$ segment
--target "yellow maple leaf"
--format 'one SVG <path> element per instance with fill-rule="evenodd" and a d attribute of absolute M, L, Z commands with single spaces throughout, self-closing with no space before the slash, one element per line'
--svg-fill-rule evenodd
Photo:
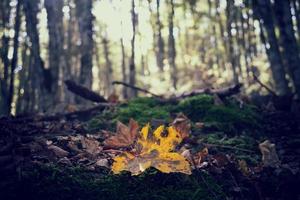
<path fill-rule="evenodd" d="M 149 132 L 149 124 L 143 127 L 138 138 L 134 149 L 130 152 L 125 152 L 119 155 L 114 158 L 114 162 L 112 166 L 112 170 L 116 175 L 122 171 L 128 171 L 132 173 L 132 175 L 137 175 L 141 173 L 151 166 L 165 173 L 178 172 L 187 174 L 191 174 L 191 170 L 190 165 L 186 159 L 183 156 L 176 152 L 174 152 L 175 147 L 183 140 L 173 126 L 167 128 L 167 134 L 164 133 L 164 126 L 158 127 L 151 135 Z"/>

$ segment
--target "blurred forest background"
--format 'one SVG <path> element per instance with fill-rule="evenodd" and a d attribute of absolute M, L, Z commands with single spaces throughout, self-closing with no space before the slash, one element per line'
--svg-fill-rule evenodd
<path fill-rule="evenodd" d="M 115 94 L 125 99 L 131 98 L 137 95 L 137 91 L 120 85 L 113 85 L 112 81 L 120 81 L 146 89 L 156 94 L 177 94 L 199 88 L 217 88 L 242 83 L 244 95 L 274 93 L 281 96 L 300 95 L 300 59 L 299 55 L 300 29 L 300 0 L 295 0 L 0 0 L 0 29 L 1 47 L 0 56 L 1 106 L 0 111 L 3 115 L 39 112 L 51 109 L 60 104 L 76 104 L 82 101 L 66 89 L 64 81 L 71 80 L 92 90 L 105 97 Z"/>

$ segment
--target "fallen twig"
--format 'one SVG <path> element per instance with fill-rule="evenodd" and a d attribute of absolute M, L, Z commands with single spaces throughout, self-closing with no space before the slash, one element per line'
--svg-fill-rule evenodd
<path fill-rule="evenodd" d="M 237 147 L 228 146 L 215 144 L 206 143 L 202 143 L 206 146 L 209 147 L 216 147 L 229 149 L 241 151 L 252 153 L 254 153 L 254 151 L 250 150 Z"/>
<path fill-rule="evenodd" d="M 155 97 L 159 98 L 163 97 L 162 96 L 155 94 L 145 89 L 132 85 L 129 84 L 124 82 L 119 81 L 115 81 L 111 83 L 114 84 L 118 84 L 122 85 L 126 87 L 132 88 L 132 89 L 140 91 L 145 93 L 150 94 Z"/>

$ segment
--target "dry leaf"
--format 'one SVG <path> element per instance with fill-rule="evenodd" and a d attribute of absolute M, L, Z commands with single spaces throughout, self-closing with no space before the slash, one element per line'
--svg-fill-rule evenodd
<path fill-rule="evenodd" d="M 82 147 L 84 148 L 86 152 L 92 155 L 95 155 L 101 152 L 102 148 L 101 146 L 100 148 L 100 144 L 97 140 L 90 138 L 88 138 L 84 137 L 83 139 L 82 137 L 81 144 L 82 142 Z"/>
<path fill-rule="evenodd" d="M 189 136 L 191 127 L 190 121 L 183 113 L 179 113 L 173 122 L 172 125 L 180 134 L 183 139 L 187 138 Z"/>
<path fill-rule="evenodd" d="M 208 150 L 205 146 L 205 148 L 197 153 L 193 156 L 194 164 L 195 162 L 196 167 L 201 166 L 199 165 L 203 162 L 204 158 L 208 155 Z"/>
<path fill-rule="evenodd" d="M 244 160 L 238 160 L 239 170 L 244 174 L 242 175 L 249 176 L 250 175 L 250 171 L 248 167 L 247 162 Z"/>
<path fill-rule="evenodd" d="M 115 93 L 113 93 L 109 95 L 108 99 L 107 99 L 109 103 L 118 103 L 119 99 L 119 96 Z"/>
<path fill-rule="evenodd" d="M 122 123 L 121 122 L 117 122 L 117 131 L 116 135 L 109 138 L 104 141 L 104 145 L 107 147 L 112 148 L 116 148 L 127 147 L 133 144 L 136 138 L 138 131 L 138 124 L 135 120 L 131 119 L 130 119 L 128 127 Z"/>
<path fill-rule="evenodd" d="M 191 174 L 191 170 L 190 165 L 186 159 L 181 155 L 179 153 L 173 152 L 175 148 L 182 140 L 179 134 L 174 127 L 169 127 L 167 136 L 163 136 L 164 126 L 158 127 L 150 136 L 149 131 L 149 125 L 146 125 L 141 131 L 140 137 L 138 138 L 135 150 L 134 152 L 125 152 L 118 156 L 114 157 L 114 162 L 112 167 L 112 171 L 116 174 L 120 173 L 122 171 L 130 171 L 133 175 L 137 175 L 141 173 L 151 166 L 165 173 L 178 172 L 187 174 Z"/>
<path fill-rule="evenodd" d="M 108 159 L 105 158 L 97 160 L 97 162 L 95 164 L 96 166 L 109 168 L 109 164 Z"/>
<path fill-rule="evenodd" d="M 62 158 L 68 156 L 69 153 L 63 149 L 57 146 L 51 144 L 51 145 L 47 147 L 50 151 L 54 153 L 57 157 Z"/>
<path fill-rule="evenodd" d="M 277 167 L 281 164 L 280 163 L 278 156 L 276 152 L 276 149 L 275 144 L 269 142 L 271 141 L 267 140 L 262 143 L 259 144 L 259 148 L 262 154 L 262 159 L 264 167 Z"/>

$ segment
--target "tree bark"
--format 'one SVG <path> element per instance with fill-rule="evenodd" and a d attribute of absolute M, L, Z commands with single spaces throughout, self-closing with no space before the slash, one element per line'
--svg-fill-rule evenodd
<path fill-rule="evenodd" d="M 30 50 L 32 57 L 32 63 L 30 67 L 33 67 L 32 74 L 32 87 L 33 93 L 31 98 L 34 98 L 33 102 L 35 102 L 33 106 L 35 110 L 41 109 L 45 106 L 47 106 L 46 101 L 47 95 L 51 92 L 52 78 L 51 74 L 49 70 L 44 68 L 44 63 L 40 55 L 40 43 L 38 31 L 37 27 L 38 23 L 37 15 L 39 11 L 38 4 L 40 0 L 23 0 L 23 6 L 26 18 L 26 28 L 31 44 Z"/>
<path fill-rule="evenodd" d="M 123 82 L 127 82 L 126 64 L 126 56 L 124 44 L 123 37 L 121 37 L 120 42 L 121 46 L 122 58 L 121 64 L 122 62 L 122 80 Z M 126 99 L 128 98 L 127 90 L 128 89 L 124 87 L 123 89 L 122 87 L 122 90 L 123 98 Z"/>
<path fill-rule="evenodd" d="M 91 89 L 92 83 L 92 76 L 93 54 L 93 25 L 92 4 L 93 0 L 75 0 L 76 8 L 76 13 L 78 21 L 80 35 L 81 43 L 80 47 L 81 55 L 81 67 L 79 80 L 81 84 L 90 89 Z"/>
<path fill-rule="evenodd" d="M 157 20 L 156 22 L 158 30 L 157 31 L 157 47 L 156 54 L 157 64 L 160 70 L 163 71 L 164 69 L 164 62 L 163 64 L 164 58 L 164 41 L 162 35 L 162 29 L 163 27 L 160 18 L 160 0 L 156 0 L 157 16 Z"/>
<path fill-rule="evenodd" d="M 228 46 L 229 58 L 232 70 L 233 76 L 233 82 L 234 84 L 238 84 L 239 82 L 237 67 L 238 63 L 236 61 L 233 41 L 232 32 L 231 34 L 233 19 L 234 21 L 234 16 L 232 12 L 234 11 L 234 1 L 232 0 L 227 0 L 226 12 L 227 16 L 227 28 L 228 42 Z"/>
<path fill-rule="evenodd" d="M 132 29 L 133 33 L 131 43 L 131 56 L 129 68 L 129 84 L 131 85 L 135 85 L 136 83 L 136 75 L 135 58 L 135 44 L 136 28 L 137 18 L 136 20 L 135 5 L 135 0 L 132 0 L 131 16 L 132 18 Z M 136 97 L 137 95 L 137 91 L 132 89 L 130 90 L 129 91 L 129 97 Z"/>
<path fill-rule="evenodd" d="M 286 78 L 285 77 L 285 72 L 279 49 L 278 43 L 275 32 L 274 22 L 271 14 L 272 10 L 270 0 L 254 0 L 253 3 L 253 9 L 254 15 L 255 15 L 260 19 L 260 23 L 261 23 L 265 30 L 260 30 L 263 31 L 261 35 L 264 36 L 266 40 L 265 43 L 261 37 L 263 44 L 264 42 L 266 47 L 266 49 L 267 55 L 270 62 L 270 65 L 272 74 L 275 84 L 276 90 L 279 96 L 280 95 L 286 95 L 289 93 L 288 82 Z M 266 36 L 263 35 L 266 34 Z"/>
<path fill-rule="evenodd" d="M 8 57 L 9 43 L 10 39 L 5 32 L 7 29 L 8 24 L 11 12 L 11 6 L 9 5 L 10 1 L 8 0 L 4 0 L 0 2 L 0 7 L 1 27 L 3 34 L 1 40 L 1 47 L 0 52 L 1 58 L 3 65 L 3 71 L 1 71 L 0 81 L 1 85 L 0 86 L 1 92 L 0 103 L 1 105 L 0 110 L 0 114 L 4 114 L 5 115 L 9 114 L 9 110 L 7 106 L 8 104 L 8 96 L 9 66 L 9 61 Z"/>
<path fill-rule="evenodd" d="M 275 0 L 274 6 L 275 14 L 278 24 L 280 32 L 280 38 L 281 44 L 283 48 L 283 54 L 287 64 L 293 84 L 295 88 L 296 93 L 299 99 L 300 97 L 300 69 L 299 64 L 300 62 L 299 51 L 297 43 L 294 32 L 291 12 L 290 1 L 291 0 Z"/>
<path fill-rule="evenodd" d="M 15 33 L 14 35 L 13 56 L 11 61 L 10 78 L 9 88 L 8 95 L 8 106 L 7 104 L 8 109 L 8 113 L 11 113 L 13 99 L 14 93 L 15 86 L 14 88 L 15 75 L 15 71 L 18 61 L 18 57 L 19 39 L 19 34 L 20 30 L 21 18 L 20 12 L 22 0 L 18 0 L 16 7 L 16 11 L 14 29 Z"/>
<path fill-rule="evenodd" d="M 175 13 L 174 8 L 174 1 L 172 0 L 170 0 L 170 7 L 171 5 L 169 16 L 169 28 L 168 49 L 169 63 L 171 70 L 171 77 L 173 88 L 176 89 L 177 87 L 177 68 L 175 60 L 176 60 L 176 51 L 174 35 L 173 28 L 174 30 L 174 17 Z"/>
<path fill-rule="evenodd" d="M 111 95 L 113 91 L 112 84 L 113 76 L 112 78 L 113 72 L 112 63 L 110 59 L 110 55 L 108 39 L 105 35 L 104 38 L 102 40 L 104 53 L 105 63 L 105 76 L 106 94 L 107 96 Z"/>
<path fill-rule="evenodd" d="M 63 74 L 63 68 L 67 67 L 63 64 L 65 59 L 63 49 L 64 42 L 63 21 L 63 14 L 62 10 L 63 6 L 63 1 L 59 0 L 45 0 L 44 2 L 47 13 L 47 20 L 49 35 L 49 64 L 53 80 L 51 89 L 56 93 L 50 98 L 57 102 L 62 101 L 62 96 L 63 90 L 60 78 L 60 74 Z"/>

